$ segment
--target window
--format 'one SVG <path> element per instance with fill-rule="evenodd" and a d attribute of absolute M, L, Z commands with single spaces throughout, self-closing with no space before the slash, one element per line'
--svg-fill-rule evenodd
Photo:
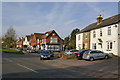
<path fill-rule="evenodd" d="M 96 51 L 92 51 L 89 53 L 94 54 L 99 53 Z"/>
<path fill-rule="evenodd" d="M 85 49 L 87 49 L 87 43 L 85 43 Z"/>
<path fill-rule="evenodd" d="M 35 41 L 32 42 L 35 43 Z"/>
<path fill-rule="evenodd" d="M 55 35 L 53 32 L 53 37 Z"/>
<path fill-rule="evenodd" d="M 58 40 L 56 39 L 58 38 L 52 37 L 50 39 L 50 43 L 57 43 Z"/>
<path fill-rule="evenodd" d="M 93 49 L 96 49 L 96 43 L 93 43 Z"/>
<path fill-rule="evenodd" d="M 111 27 L 108 27 L 108 35 L 111 35 Z"/>
<path fill-rule="evenodd" d="M 110 42 L 110 49 L 112 49 L 112 42 Z"/>
<path fill-rule="evenodd" d="M 78 37 L 78 40 L 80 40 L 80 34 Z"/>
<path fill-rule="evenodd" d="M 100 36 L 102 36 L 102 29 L 100 29 Z"/>
<path fill-rule="evenodd" d="M 107 50 L 111 50 L 113 47 L 113 43 L 111 42 L 107 42 Z"/>
<path fill-rule="evenodd" d="M 87 31 L 85 36 L 86 38 L 87 40 Z"/>
<path fill-rule="evenodd" d="M 78 45 L 79 51 L 81 48 L 81 44 Z"/>
<path fill-rule="evenodd" d="M 39 43 L 39 39 L 37 39 L 37 43 Z"/>
<path fill-rule="evenodd" d="M 96 36 L 96 31 L 93 31 L 93 38 L 97 37 Z"/>

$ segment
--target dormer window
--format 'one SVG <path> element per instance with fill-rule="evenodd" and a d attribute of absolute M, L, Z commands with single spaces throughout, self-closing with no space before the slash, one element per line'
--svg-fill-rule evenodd
<path fill-rule="evenodd" d="M 48 33 L 45 35 L 48 36 Z"/>
<path fill-rule="evenodd" d="M 53 37 L 55 35 L 53 32 Z"/>

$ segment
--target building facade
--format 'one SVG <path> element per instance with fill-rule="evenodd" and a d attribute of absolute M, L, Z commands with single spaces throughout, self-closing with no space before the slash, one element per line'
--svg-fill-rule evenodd
<path fill-rule="evenodd" d="M 90 45 L 90 49 L 95 50 L 95 49 L 98 50 L 103 51 L 107 53 L 114 53 L 116 56 L 118 53 L 118 46 L 117 48 L 118 42 L 118 24 L 115 24 L 107 26 L 100 28 L 89 31 L 91 32 L 91 33 L 90 37 L 91 35 L 90 43 L 91 47 Z"/>
<path fill-rule="evenodd" d="M 118 54 L 120 57 L 120 23 L 118 23 Z"/>
<path fill-rule="evenodd" d="M 77 34 L 76 35 L 76 49 L 78 50 L 82 50 L 83 48 L 83 33 L 79 33 Z"/>
<path fill-rule="evenodd" d="M 77 36 L 81 34 L 82 33 L 83 33 L 83 37 L 80 38 L 83 38 L 83 42 L 82 40 L 83 45 L 83 49 L 87 49 L 98 50 L 108 53 L 113 53 L 115 55 L 120 55 L 120 25 L 119 27 L 120 22 L 120 18 L 117 17 L 120 17 L 120 14 L 117 15 L 104 19 L 104 21 L 101 15 L 98 15 L 97 20 L 97 22 L 91 24 L 86 27 L 80 31 L 80 33 L 76 35 L 76 49 L 78 49 L 77 45 L 78 47 L 79 43 L 80 45 L 81 43 L 82 42 L 77 40 Z"/>
<path fill-rule="evenodd" d="M 56 51 L 60 51 L 62 46 L 61 43 L 61 39 L 57 33 L 53 30 L 46 32 L 45 35 L 43 35 L 41 46 L 41 49 L 48 50 Z"/>

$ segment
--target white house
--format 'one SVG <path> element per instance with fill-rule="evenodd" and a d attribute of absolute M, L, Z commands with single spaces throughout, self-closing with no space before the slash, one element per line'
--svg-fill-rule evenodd
<path fill-rule="evenodd" d="M 82 47 L 83 43 L 83 33 L 79 33 L 77 34 L 76 35 L 76 48 L 77 50 L 81 50 L 83 46 Z"/>
<path fill-rule="evenodd" d="M 113 53 L 115 55 L 119 55 L 120 57 L 120 25 L 119 27 L 120 21 L 120 14 L 117 15 L 104 19 L 104 21 L 101 15 L 98 15 L 97 20 L 97 22 L 93 23 L 81 30 L 81 33 L 77 34 L 76 37 L 76 49 L 80 50 L 79 49 L 79 45 L 80 45 L 84 42 L 83 40 L 85 39 L 81 39 L 82 38 L 83 38 L 85 37 L 80 35 L 82 34 L 82 30 L 87 31 L 85 32 L 90 32 L 90 40 L 89 38 L 90 44 L 90 49 L 94 50 L 98 50 L 108 53 Z M 81 37 L 80 40 L 79 39 L 79 34 Z"/>
<path fill-rule="evenodd" d="M 26 45 L 28 47 L 32 47 L 30 45 L 32 37 L 33 37 L 33 34 L 29 35 L 26 35 L 23 42 L 23 46 Z"/>
<path fill-rule="evenodd" d="M 102 51 L 108 53 L 113 53 L 114 55 L 118 55 L 118 26 L 119 28 L 118 23 L 119 23 L 118 16 L 120 15 L 116 15 L 114 16 L 113 16 L 104 20 L 101 20 L 101 22 L 97 23 L 95 27 L 94 25 L 94 28 L 89 32 L 91 33 L 90 36 L 90 49 L 94 49 Z M 103 16 L 98 16 L 101 17 Z"/>
<path fill-rule="evenodd" d="M 120 57 L 120 22 L 118 25 L 118 54 Z"/>

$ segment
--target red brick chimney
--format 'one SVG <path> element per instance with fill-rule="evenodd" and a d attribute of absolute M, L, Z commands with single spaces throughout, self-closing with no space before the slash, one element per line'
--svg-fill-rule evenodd
<path fill-rule="evenodd" d="M 97 20 L 97 24 L 101 23 L 103 20 L 102 15 L 98 15 Z"/>

